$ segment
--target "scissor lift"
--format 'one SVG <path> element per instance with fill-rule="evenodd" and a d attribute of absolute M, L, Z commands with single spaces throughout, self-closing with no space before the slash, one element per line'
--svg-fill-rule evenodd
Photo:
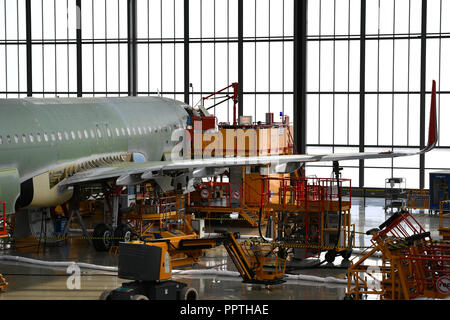
<path fill-rule="evenodd" d="M 266 183 L 261 184 L 266 188 L 261 190 L 263 202 L 261 207 L 272 210 L 272 222 L 273 238 L 275 242 L 280 243 L 284 246 L 294 248 L 294 258 L 301 259 L 317 256 L 323 251 L 328 251 L 325 257 L 328 262 L 333 262 L 337 254 L 341 254 L 345 258 L 350 258 L 354 236 L 354 224 L 351 224 L 350 214 L 351 202 L 351 180 L 345 179 L 339 179 L 339 189 L 337 179 L 327 178 L 305 177 L 265 177 Z M 342 190 L 343 186 L 348 187 L 349 193 L 342 195 L 340 202 L 338 189 Z"/>

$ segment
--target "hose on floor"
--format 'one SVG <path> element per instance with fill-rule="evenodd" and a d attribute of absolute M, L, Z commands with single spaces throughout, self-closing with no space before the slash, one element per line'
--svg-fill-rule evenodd
<path fill-rule="evenodd" d="M 0 254 L 0 261 L 7 261 L 24 263 L 48 267 L 55 268 L 67 267 L 74 264 L 78 265 L 80 268 L 103 271 L 114 272 L 119 272 L 117 267 L 97 265 L 79 262 L 67 261 L 55 262 L 57 261 L 46 261 L 40 260 L 17 256 L 7 256 L 9 255 L 1 256 Z M 240 272 L 224 270 L 204 269 L 193 269 L 189 270 L 172 270 L 173 275 L 208 275 L 215 276 L 236 277 L 240 277 Z M 298 280 L 325 283 L 330 283 L 346 285 L 348 280 L 331 277 L 321 277 L 306 275 L 300 275 L 286 274 L 286 280 Z"/>

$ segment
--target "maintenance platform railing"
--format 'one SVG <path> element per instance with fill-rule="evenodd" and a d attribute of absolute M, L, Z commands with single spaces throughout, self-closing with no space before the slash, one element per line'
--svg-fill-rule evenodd
<path fill-rule="evenodd" d="M 274 177 L 269 176 L 261 178 L 266 182 L 263 183 L 261 192 L 263 200 L 268 199 L 267 205 L 277 210 L 295 209 L 301 208 L 307 211 L 315 211 L 320 210 L 337 211 L 339 199 L 338 184 L 336 179 L 332 178 L 302 177 Z M 351 204 L 351 179 L 339 179 L 339 184 L 342 200 L 342 204 L 347 205 Z"/>

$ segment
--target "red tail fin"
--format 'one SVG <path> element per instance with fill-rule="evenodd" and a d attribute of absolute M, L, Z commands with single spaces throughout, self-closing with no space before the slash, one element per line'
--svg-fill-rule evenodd
<path fill-rule="evenodd" d="M 427 149 L 430 149 L 434 147 L 437 143 L 438 139 L 437 130 L 436 109 L 436 82 L 437 81 L 433 80 L 432 87 L 432 94 L 431 101 L 430 114 L 429 127 L 428 140 Z"/>

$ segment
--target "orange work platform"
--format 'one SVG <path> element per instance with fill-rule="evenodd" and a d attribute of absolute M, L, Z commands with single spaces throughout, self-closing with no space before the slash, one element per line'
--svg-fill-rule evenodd
<path fill-rule="evenodd" d="M 262 193 L 263 208 L 272 210 L 272 220 L 273 240 L 294 247 L 298 260 L 312 256 L 318 256 L 322 250 L 329 250 L 333 248 L 339 252 L 351 249 L 355 234 L 354 230 L 355 226 L 351 224 L 350 210 L 351 206 L 351 179 L 339 179 L 339 188 L 341 192 L 341 202 L 339 206 L 339 196 L 337 180 L 332 178 L 300 177 L 264 177 Z M 347 189 L 346 193 L 342 193 L 343 188 Z"/>

